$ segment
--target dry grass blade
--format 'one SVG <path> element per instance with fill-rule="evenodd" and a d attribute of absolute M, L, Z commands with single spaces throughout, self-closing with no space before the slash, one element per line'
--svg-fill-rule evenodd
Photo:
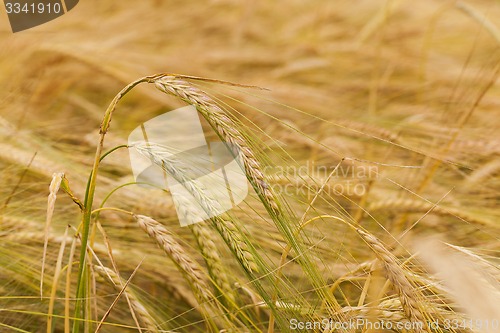
<path fill-rule="evenodd" d="M 47 322 L 47 332 L 52 332 L 52 323 L 54 307 L 58 285 L 59 280 L 61 272 L 62 261 L 66 244 L 65 240 L 68 234 L 69 226 L 68 226 L 65 231 L 58 255 L 52 283 L 51 295 L 50 295 L 48 315 Z"/>
<path fill-rule="evenodd" d="M 199 265 L 184 249 L 175 239 L 172 234 L 160 223 L 149 217 L 142 215 L 133 215 L 138 224 L 160 247 L 170 258 L 176 265 L 183 274 L 191 286 L 197 296 L 204 301 L 209 301 L 213 299 L 213 297 L 208 286 L 202 269 Z"/>
<path fill-rule="evenodd" d="M 52 219 L 53 213 L 55 208 L 55 204 L 57 196 L 64 174 L 62 173 L 54 173 L 49 188 L 49 193 L 47 206 L 47 210 L 46 221 L 44 231 L 44 243 L 42 259 L 41 275 L 40 284 L 40 297 L 44 296 L 43 295 L 43 285 L 45 264 L 50 226 Z"/>
<path fill-rule="evenodd" d="M 1 207 L 0 205 L 0 214 L 6 209 L 9 204 L 9 203 L 21 184 L 23 180 L 31 166 L 37 154 L 36 152 L 35 152 L 32 157 L 28 164 L 27 164 L 19 178 L 19 179 L 15 185 L 5 201 Z M 0 223 L 2 222 L 3 216 L 0 216 Z"/>
<path fill-rule="evenodd" d="M 24 166 L 29 164 L 33 156 L 33 153 L 18 148 L 12 145 L 4 143 L 0 143 L 0 160 L 8 162 L 14 165 L 22 165 Z M 61 170 L 62 166 L 50 160 L 45 158 L 39 155 L 30 165 L 30 171 L 37 173 L 44 176 L 50 177 L 51 173 L 55 170 Z"/>
<path fill-rule="evenodd" d="M 111 283 L 120 293 L 115 300 L 116 301 L 122 293 L 126 294 L 129 302 L 138 318 L 144 326 L 146 332 L 159 332 L 156 324 L 154 319 L 148 311 L 135 295 L 134 293 L 127 290 L 126 289 L 128 285 L 134 274 L 131 275 L 129 279 L 125 281 L 120 277 L 111 269 L 103 266 L 95 265 L 94 270 L 102 277 Z M 106 314 L 102 319 L 99 326 L 96 331 L 97 332 L 114 304 L 113 304 Z M 137 271 L 135 269 L 134 273 Z"/>
<path fill-rule="evenodd" d="M 407 319 L 415 323 L 423 324 L 421 328 L 415 328 L 415 332 L 427 332 L 427 324 L 422 309 L 423 296 L 419 295 L 412 284 L 407 278 L 403 269 L 398 262 L 395 256 L 387 250 L 380 240 L 371 234 L 358 228 L 357 231 L 362 238 L 369 246 L 383 265 L 387 278 L 393 285 L 399 296 L 403 310 Z"/>
<path fill-rule="evenodd" d="M 73 261 L 77 242 L 77 237 L 71 237 L 73 238 L 69 256 L 67 269 L 66 274 L 65 298 L 65 304 L 64 321 L 65 333 L 70 333 L 70 307 L 71 285 L 71 274 L 73 265 Z"/>

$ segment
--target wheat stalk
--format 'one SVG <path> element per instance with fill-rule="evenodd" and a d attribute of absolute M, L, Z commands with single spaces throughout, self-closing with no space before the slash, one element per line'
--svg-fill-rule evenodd
<path fill-rule="evenodd" d="M 356 230 L 362 238 L 370 247 L 380 261 L 382 262 L 387 279 L 392 283 L 399 296 L 403 310 L 406 316 L 410 321 L 423 324 L 423 330 L 418 329 L 418 332 L 427 331 L 425 318 L 421 310 L 420 302 L 422 298 L 419 295 L 405 275 L 404 271 L 399 264 L 395 256 L 386 249 L 381 242 L 381 241 L 371 234 L 358 228 Z"/>

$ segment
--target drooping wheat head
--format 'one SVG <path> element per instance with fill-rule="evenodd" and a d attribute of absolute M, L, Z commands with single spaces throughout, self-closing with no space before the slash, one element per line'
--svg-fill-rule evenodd
<path fill-rule="evenodd" d="M 212 212 L 218 212 L 222 211 L 219 202 L 206 194 L 206 190 L 202 184 L 196 180 L 188 177 L 187 172 L 188 168 L 181 162 L 177 160 L 167 153 L 163 146 L 153 143 L 138 143 L 133 146 L 138 152 L 147 157 L 183 185 L 186 190 L 192 195 L 196 202 L 208 216 Z M 238 229 L 229 219 L 224 218 L 220 215 L 209 217 L 214 226 L 241 263 L 250 273 L 259 271 L 253 255 Z M 201 213 L 191 208 L 192 202 L 181 196 L 174 196 L 173 199 L 179 214 L 188 217 L 192 221 L 197 221 L 205 219 L 199 216 L 192 215 Z"/>
<path fill-rule="evenodd" d="M 215 246 L 216 241 L 213 234 L 213 231 L 203 223 L 197 223 L 190 226 L 190 228 L 195 238 L 209 270 L 210 276 L 217 288 L 230 303 L 234 304 L 235 300 L 232 288 L 231 287 L 228 276 L 221 259 L 216 244 Z"/>
<path fill-rule="evenodd" d="M 185 277 L 198 297 L 203 301 L 209 301 L 213 299 L 213 297 L 207 284 L 205 275 L 202 268 L 199 265 L 185 250 L 175 239 L 171 232 L 170 232 L 160 223 L 149 217 L 142 215 L 134 215 L 134 218 L 140 227 L 151 237 L 176 265 Z"/>
<path fill-rule="evenodd" d="M 398 262 L 396 257 L 373 235 L 361 229 L 357 228 L 356 230 L 361 237 L 373 251 L 382 264 L 387 278 L 392 284 L 399 296 L 400 302 L 407 319 L 415 323 L 422 323 L 422 329 L 415 329 L 419 332 L 427 332 L 427 323 L 424 315 L 422 311 L 422 305 L 423 297 L 419 295 L 414 287 L 407 278 L 403 269 Z"/>
<path fill-rule="evenodd" d="M 280 215 L 281 213 L 277 200 L 263 173 L 259 162 L 243 136 L 239 130 L 237 124 L 204 92 L 186 81 L 174 76 L 167 76 L 159 77 L 155 82 L 155 86 L 161 91 L 178 97 L 187 103 L 194 105 L 200 113 L 212 127 L 223 141 L 229 144 L 228 146 L 236 156 L 241 155 L 245 171 L 251 183 L 271 213 L 275 215 Z"/>

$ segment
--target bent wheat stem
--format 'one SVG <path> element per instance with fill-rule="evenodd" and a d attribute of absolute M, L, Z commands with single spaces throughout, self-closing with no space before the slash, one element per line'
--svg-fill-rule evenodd
<path fill-rule="evenodd" d="M 86 299 L 86 276 L 87 272 L 86 267 L 86 247 L 89 236 L 92 208 L 95 192 L 97 175 L 104 143 L 104 139 L 111 122 L 112 116 L 117 104 L 123 96 L 140 83 L 151 81 L 151 77 L 143 77 L 131 83 L 121 90 L 114 98 L 108 107 L 104 115 L 100 128 L 100 135 L 96 150 L 93 166 L 89 177 L 85 194 L 83 215 L 81 224 L 82 228 L 81 239 L 82 245 L 80 253 L 79 269 L 78 269 L 76 294 L 75 315 L 76 318 L 85 318 L 85 313 L 81 310 L 85 309 Z M 74 320 L 73 333 L 79 333 L 82 323 L 78 320 Z"/>

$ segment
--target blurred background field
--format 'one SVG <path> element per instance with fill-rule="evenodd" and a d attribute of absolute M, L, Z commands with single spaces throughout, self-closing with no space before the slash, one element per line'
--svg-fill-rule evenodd
<path fill-rule="evenodd" d="M 91 167 L 103 112 L 118 91 L 138 77 L 163 72 L 190 75 L 267 88 L 262 90 L 202 82 L 195 83 L 227 104 L 227 110 L 240 120 L 251 138 L 270 181 L 299 220 L 321 185 L 326 185 L 306 218 L 329 213 L 361 226 L 379 237 L 398 258 L 407 260 L 421 236 L 437 236 L 454 245 L 466 247 L 491 264 L 498 280 L 500 173 L 500 81 L 500 1 L 225 1 L 82 1 L 71 12 L 47 24 L 13 35 L 4 12 L 0 14 L 0 169 L 0 331 L 45 332 L 54 272 L 61 241 L 67 224 L 77 227 L 81 219 L 78 207 L 61 191 L 58 196 L 50 233 L 43 300 L 39 289 L 48 188 L 53 172 L 64 172 L 76 196 L 82 199 Z M 208 330 L 191 289 L 171 261 L 128 217 L 114 212 L 103 212 L 99 220 L 108 235 L 116 262 L 125 279 L 143 261 L 130 285 L 161 331 L 202 332 Z M 347 225 L 330 219 L 308 225 L 306 243 L 318 268 L 328 285 L 376 256 Z M 116 192 L 106 204 L 153 217 L 174 233 L 180 243 L 201 265 L 205 265 L 190 229 L 180 227 L 169 194 L 130 185 Z M 125 143 L 130 130 L 153 117 L 186 104 L 145 85 L 133 90 L 118 106 L 105 144 L 106 150 Z M 254 194 L 232 212 L 240 219 L 244 234 L 273 267 L 277 267 L 286 244 Z M 268 331 L 269 313 L 231 253 L 223 243 L 216 243 L 240 306 L 256 325 L 248 329 L 233 327 L 233 331 Z M 96 206 L 118 185 L 133 181 L 126 150 L 117 151 L 103 163 L 98 181 Z M 294 293 L 302 294 L 311 304 L 308 315 L 288 309 L 284 317 L 321 315 L 320 300 L 309 294 L 311 286 L 293 257 L 284 269 L 284 278 L 298 289 L 284 291 L 292 304 Z M 126 301 L 120 299 L 101 330 L 108 332 L 137 332 Z M 340 283 L 334 295 L 343 307 L 365 306 L 363 282 Z M 104 281 L 97 281 L 95 293 L 95 319 L 99 321 L 118 293 Z M 64 331 L 65 303 L 65 279 L 60 278 L 54 310 L 55 332 Z M 342 169 L 377 170 L 369 177 L 351 178 L 338 175 L 326 181 L 327 173 L 314 172 L 322 167 L 332 171 L 345 158 Z M 108 265 L 105 239 L 97 233 L 94 250 Z M 310 171 L 304 175 L 280 173 L 280 166 Z M 407 269 L 420 273 L 421 267 L 412 262 Z M 447 311 L 461 311 L 448 302 Z M 396 293 L 390 290 L 383 296 L 389 299 Z M 277 333 L 291 328 L 276 326 Z"/>

